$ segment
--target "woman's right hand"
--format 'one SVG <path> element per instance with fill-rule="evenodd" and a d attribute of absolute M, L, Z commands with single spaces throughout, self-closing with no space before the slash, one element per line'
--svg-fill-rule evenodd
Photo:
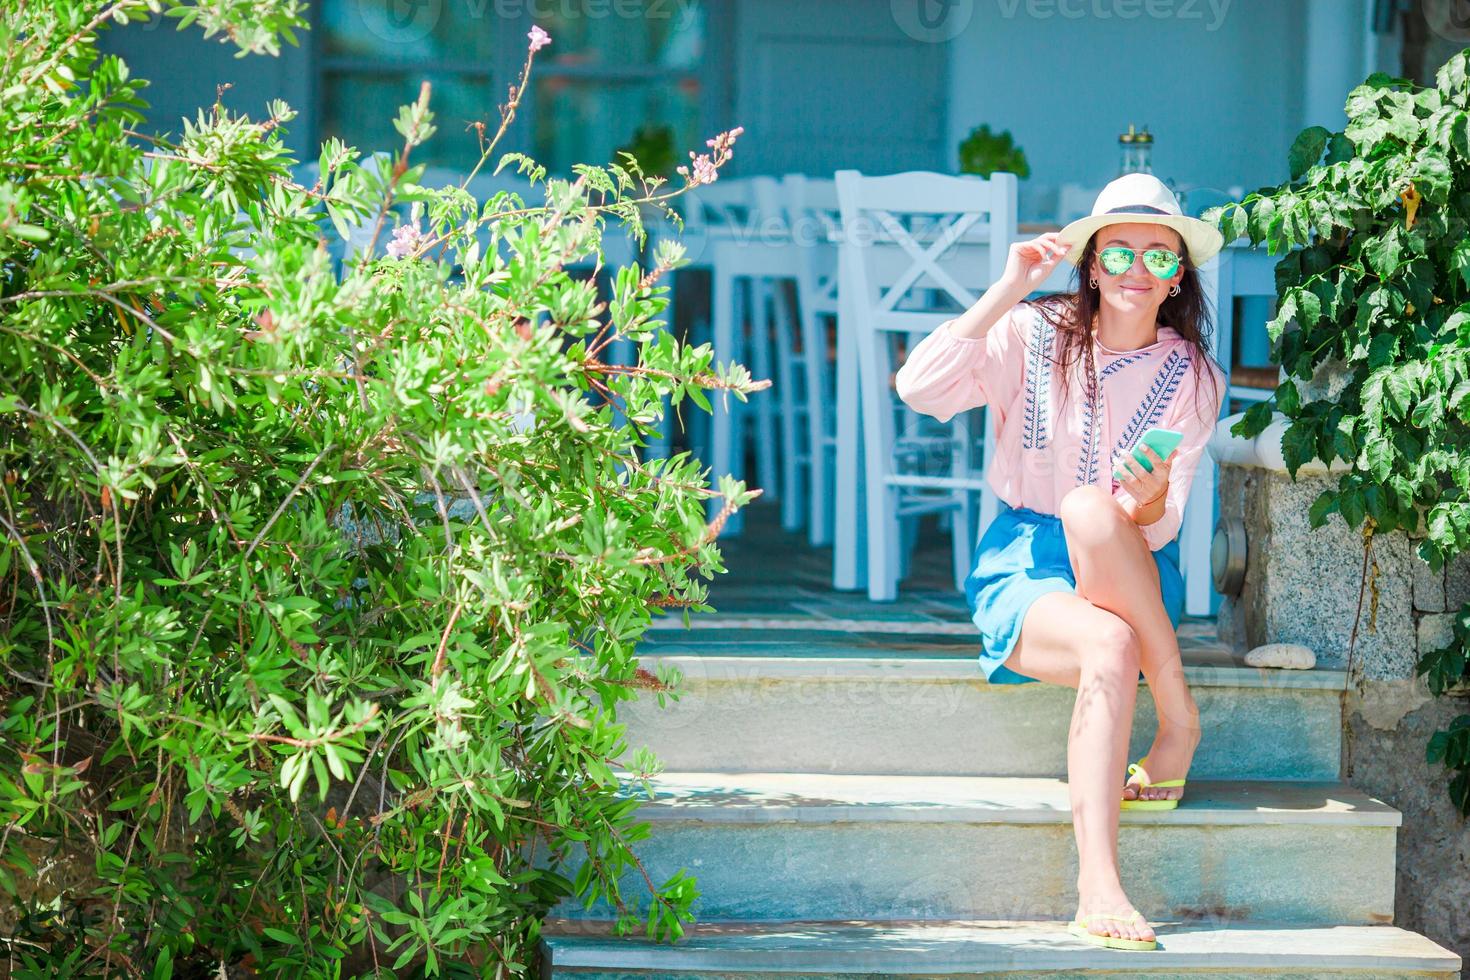
<path fill-rule="evenodd" d="M 1038 288 L 1049 276 L 1057 264 L 1072 246 L 1060 241 L 1060 232 L 1049 232 L 1027 241 L 1015 242 L 1010 245 L 1004 273 L 1004 279 L 1029 293 Z"/>

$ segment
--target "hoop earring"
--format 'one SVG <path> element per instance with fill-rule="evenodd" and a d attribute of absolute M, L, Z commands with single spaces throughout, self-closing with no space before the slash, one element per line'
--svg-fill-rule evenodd
<path fill-rule="evenodd" d="M 1096 278 L 1089 278 L 1089 287 L 1096 289 L 1098 284 L 1098 283 Z"/>
<path fill-rule="evenodd" d="M 1172 286 L 1169 292 L 1169 296 L 1178 296 L 1181 291 L 1179 286 L 1176 282 L 1176 284 Z"/>

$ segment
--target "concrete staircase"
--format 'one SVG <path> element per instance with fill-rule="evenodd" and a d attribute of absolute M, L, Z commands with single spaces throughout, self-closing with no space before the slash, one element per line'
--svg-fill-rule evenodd
<path fill-rule="evenodd" d="M 1215 977 L 1459 977 L 1460 957 L 1423 937 L 1392 926 L 1398 812 L 1339 781 L 1341 671 L 1263 671 L 1236 663 L 1224 650 L 1192 650 L 1186 672 L 1202 712 L 1205 733 L 1179 810 L 1123 812 L 1119 846 L 1125 889 L 1159 934 L 1159 951 L 1127 952 L 1092 947 L 1064 930 L 1075 909 L 1076 860 L 1065 781 L 1065 740 L 1075 692 L 1042 684 L 988 686 L 971 657 L 939 652 L 846 655 L 835 637 L 814 657 L 788 657 L 793 647 L 772 635 L 770 647 L 717 656 L 711 644 L 656 642 L 644 666 L 665 662 L 682 670 L 689 693 L 663 709 L 651 697 L 623 707 L 628 749 L 649 745 L 668 768 L 638 812 L 653 830 L 635 849 L 654 882 L 684 868 L 698 879 L 697 923 L 674 945 L 610 935 L 611 908 L 563 903 L 549 920 L 541 949 L 544 978 L 974 976 L 1015 978 L 1097 973 L 1167 977 L 1208 972 Z M 1146 751 L 1155 727 L 1148 689 L 1141 685 L 1130 759 Z M 624 894 L 647 896 L 636 868 L 623 880 Z"/>

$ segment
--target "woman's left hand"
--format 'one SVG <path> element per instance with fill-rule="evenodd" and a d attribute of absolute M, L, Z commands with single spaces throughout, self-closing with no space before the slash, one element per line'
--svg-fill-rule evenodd
<path fill-rule="evenodd" d="M 1139 448 L 1151 461 L 1154 470 L 1148 472 L 1129 452 L 1120 458 L 1115 465 L 1115 475 L 1119 478 L 1121 487 L 1140 505 L 1151 503 L 1168 491 L 1171 466 L 1179 454 L 1177 449 L 1166 459 L 1161 459 L 1147 444 L 1140 444 Z"/>

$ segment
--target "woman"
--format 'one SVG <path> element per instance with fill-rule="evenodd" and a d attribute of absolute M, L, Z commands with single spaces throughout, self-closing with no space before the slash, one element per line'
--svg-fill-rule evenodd
<path fill-rule="evenodd" d="M 979 541 L 965 591 L 982 637 L 981 666 L 991 683 L 1050 682 L 1078 688 L 1068 743 L 1069 790 L 1079 857 L 1079 907 L 1070 931 L 1100 945 L 1131 949 L 1157 949 L 1154 932 L 1123 892 L 1116 861 L 1119 809 L 1176 807 L 1200 734 L 1198 709 L 1185 683 L 1176 634 L 1184 600 L 1176 540 L 1191 483 L 1225 395 L 1224 375 L 1204 345 L 1210 324 L 1197 269 L 1224 244 L 1218 230 L 1181 212 L 1173 194 L 1151 174 L 1127 174 L 1104 188 L 1090 215 L 1056 232 L 1010 246 L 1005 273 L 966 313 L 941 325 L 911 352 L 896 378 L 899 395 L 911 408 L 946 421 L 960 411 L 988 404 L 999 436 L 986 478 L 1006 506 Z M 1148 754 L 1132 767 L 1121 795 L 1115 779 L 1125 762 L 1140 671 L 1155 701 L 1160 725 Z M 1164 460 L 1144 446 L 1152 472 L 1132 459 L 1142 433 L 1155 426 L 1183 432 L 1181 445 Z M 1079 267 L 1075 291 L 1024 303 L 1063 257 Z"/>

